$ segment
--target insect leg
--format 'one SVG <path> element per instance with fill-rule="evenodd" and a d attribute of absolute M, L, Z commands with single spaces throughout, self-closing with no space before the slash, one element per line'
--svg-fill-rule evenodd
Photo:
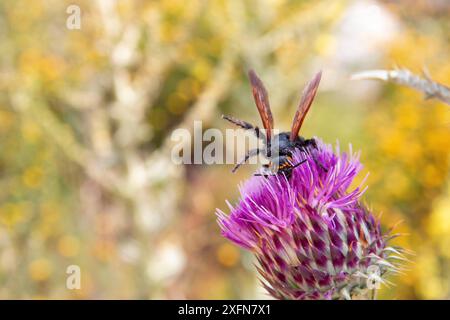
<path fill-rule="evenodd" d="M 311 138 L 313 139 L 308 139 L 304 141 L 304 144 L 306 147 L 311 146 L 312 146 L 312 147 L 317 149 L 317 144 L 315 140 L 316 139 Z"/>
<path fill-rule="evenodd" d="M 273 176 L 277 174 L 266 174 L 256 173 L 252 175 L 255 176 L 261 176 L 267 179 L 269 176 Z"/>
<path fill-rule="evenodd" d="M 312 146 L 313 148 L 317 148 L 317 145 L 315 140 L 313 139 L 307 139 L 309 140 L 305 140 L 305 142 L 303 146 L 301 148 L 306 154 L 311 156 L 316 164 L 317 165 L 325 172 L 328 172 L 328 169 L 325 168 L 316 157 L 312 154 L 308 148 L 308 146 Z"/>
<path fill-rule="evenodd" d="M 269 166 L 268 164 L 264 164 L 263 166 L 262 164 L 262 168 L 265 170 L 263 172 L 255 173 L 254 172 L 253 176 L 262 176 L 266 178 L 266 180 L 269 176 L 273 176 L 277 174 L 275 173 L 271 173 L 269 170 Z"/>
<path fill-rule="evenodd" d="M 232 170 L 233 173 L 243 164 L 247 162 L 249 158 L 254 157 L 252 156 L 256 156 L 262 151 L 259 149 L 251 149 L 246 153 L 244 157 Z"/>
<path fill-rule="evenodd" d="M 294 165 L 290 168 L 291 170 L 306 162 L 308 160 L 305 159 L 303 160 L 298 163 Z"/>

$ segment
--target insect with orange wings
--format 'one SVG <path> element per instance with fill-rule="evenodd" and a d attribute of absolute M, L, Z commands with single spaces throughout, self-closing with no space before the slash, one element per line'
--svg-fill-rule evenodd
<path fill-rule="evenodd" d="M 253 70 L 249 70 L 249 77 L 255 102 L 265 130 L 265 136 L 259 128 L 249 123 L 230 116 L 223 115 L 222 118 L 246 130 L 251 130 L 255 133 L 256 137 L 263 140 L 264 144 L 264 149 L 257 148 L 249 150 L 241 161 L 233 168 L 232 172 L 235 172 L 241 165 L 245 163 L 252 157 L 261 154 L 269 160 L 269 164 L 263 165 L 263 174 L 254 174 L 265 176 L 283 173 L 289 178 L 293 169 L 305 162 L 306 160 L 296 163 L 292 163 L 292 153 L 296 148 L 308 153 L 308 147 L 317 147 L 315 139 L 306 139 L 299 136 L 299 132 L 316 94 L 321 77 L 321 72 L 318 72 L 307 85 L 304 90 L 297 110 L 293 122 L 292 127 L 290 132 L 284 132 L 274 135 L 274 123 L 270 107 L 267 91 L 262 82 Z"/>

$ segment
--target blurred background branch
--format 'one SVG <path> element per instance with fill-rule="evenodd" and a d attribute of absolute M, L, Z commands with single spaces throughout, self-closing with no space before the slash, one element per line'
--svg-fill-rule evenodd
<path fill-rule="evenodd" d="M 351 76 L 351 80 L 363 80 L 372 79 L 385 81 L 407 86 L 422 92 L 424 93 L 427 99 L 436 98 L 450 105 L 450 89 L 446 86 L 433 81 L 429 75 L 425 72 L 425 79 L 414 74 L 410 71 L 406 69 L 397 69 L 395 70 L 369 70 L 356 73 Z"/>

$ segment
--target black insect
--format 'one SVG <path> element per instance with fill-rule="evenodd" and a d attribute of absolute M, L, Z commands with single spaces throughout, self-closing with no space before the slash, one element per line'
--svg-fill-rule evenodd
<path fill-rule="evenodd" d="M 245 163 L 252 157 L 261 154 L 265 156 L 269 160 L 269 164 L 263 165 L 263 173 L 255 174 L 265 176 L 283 173 L 289 178 L 293 169 L 305 162 L 306 160 L 296 163 L 292 163 L 292 154 L 294 150 L 299 149 L 308 154 L 310 147 L 317 148 L 315 139 L 306 139 L 299 136 L 299 132 L 308 111 L 316 94 L 321 77 L 321 72 L 318 72 L 307 85 L 304 90 L 297 110 L 293 122 L 292 127 L 290 132 L 283 132 L 273 136 L 273 129 L 274 123 L 270 107 L 267 91 L 262 82 L 253 70 L 249 70 L 249 76 L 252 88 L 253 96 L 265 130 L 265 135 L 263 135 L 259 128 L 247 122 L 228 116 L 222 116 L 222 118 L 246 130 L 252 130 L 258 138 L 263 140 L 264 144 L 263 150 L 258 148 L 249 150 L 241 161 L 233 168 L 232 172 L 235 172 L 241 165 Z"/>

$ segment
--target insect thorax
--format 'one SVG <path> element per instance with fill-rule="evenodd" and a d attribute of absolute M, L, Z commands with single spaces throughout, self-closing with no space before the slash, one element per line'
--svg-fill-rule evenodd
<path fill-rule="evenodd" d="M 286 132 L 282 132 L 274 136 L 271 141 L 271 152 L 272 156 L 276 156 L 291 155 L 292 150 L 305 145 L 305 141 L 306 141 L 303 137 L 299 136 L 293 141 L 290 140 L 290 133 Z"/>

